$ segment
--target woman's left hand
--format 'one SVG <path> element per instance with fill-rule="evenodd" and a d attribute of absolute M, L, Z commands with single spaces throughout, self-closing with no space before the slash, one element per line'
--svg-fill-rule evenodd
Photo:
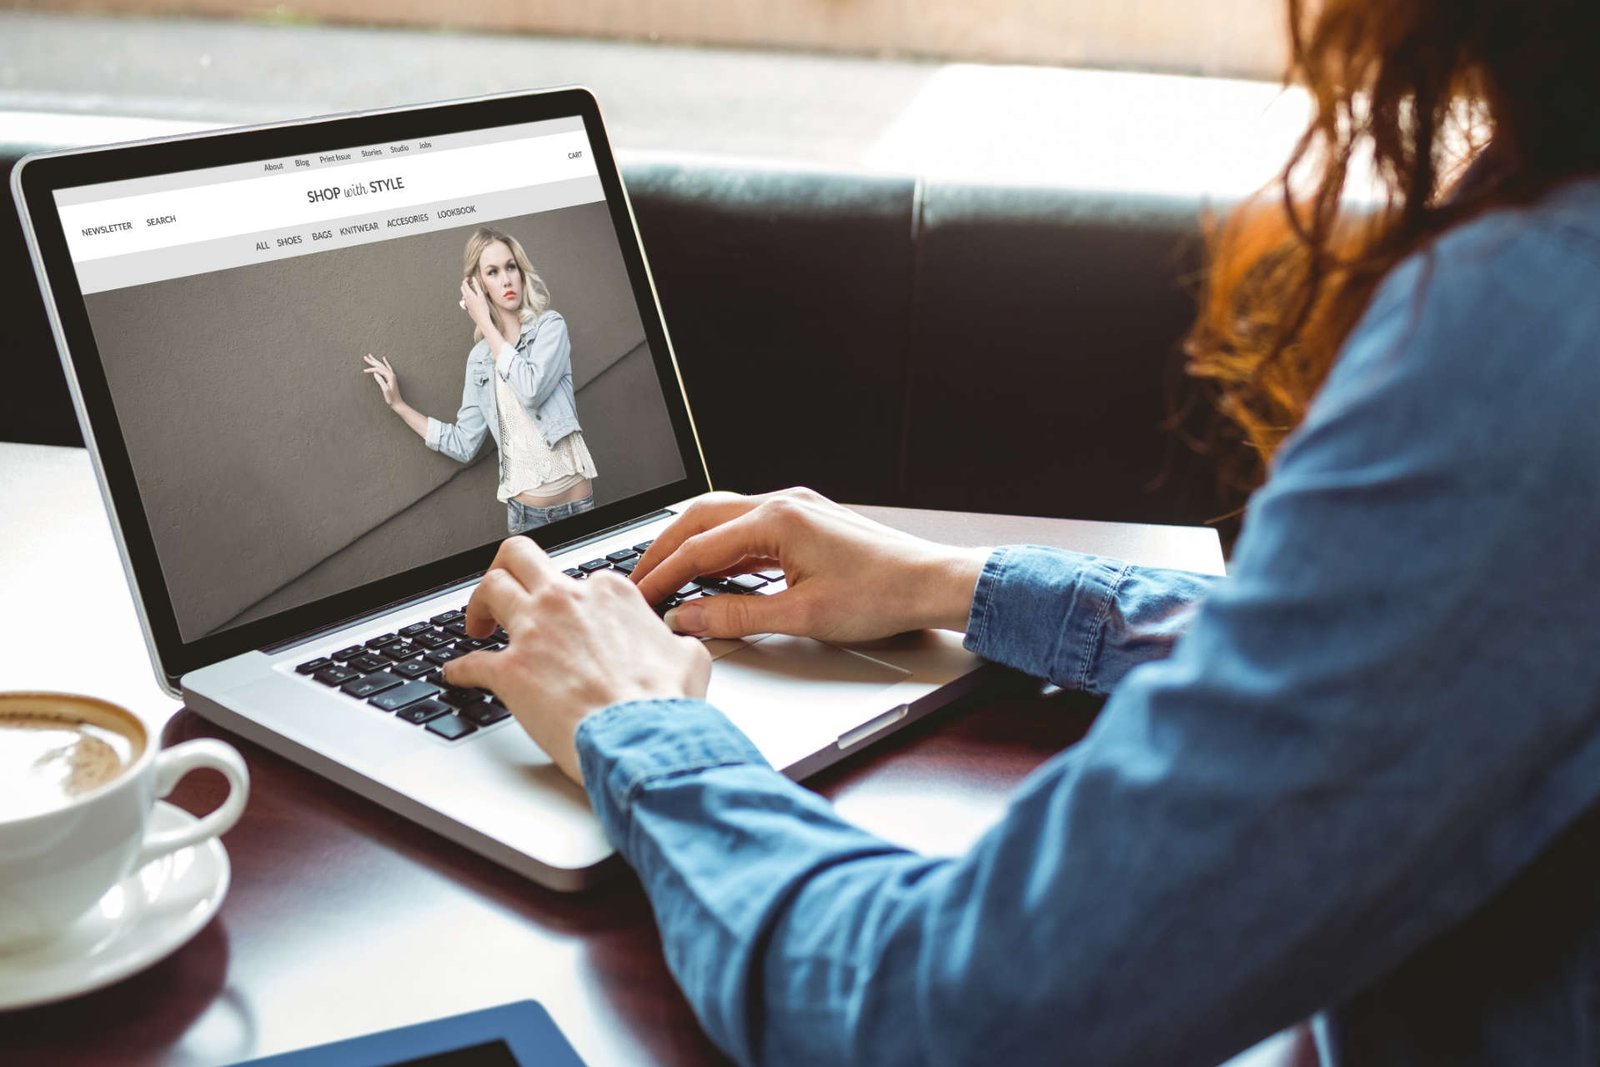
<path fill-rule="evenodd" d="M 493 336 L 497 331 L 487 298 L 477 287 L 472 278 L 462 280 L 461 287 L 461 304 L 471 320 L 486 337 Z"/>
<path fill-rule="evenodd" d="M 656 616 L 631 581 L 607 570 L 580 582 L 565 575 L 531 539 L 519 536 L 505 540 L 467 606 L 466 626 L 469 636 L 486 637 L 497 623 L 510 635 L 505 651 L 477 651 L 445 665 L 442 676 L 452 686 L 489 688 L 501 699 L 531 737 L 571 779 L 583 783 L 574 742 L 576 728 L 588 715 L 616 703 L 638 699 L 703 698 L 709 681 L 711 660 L 698 638 L 674 636 Z"/>

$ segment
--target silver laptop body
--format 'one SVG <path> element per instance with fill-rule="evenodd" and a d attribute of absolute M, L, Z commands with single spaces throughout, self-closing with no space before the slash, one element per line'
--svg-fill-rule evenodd
<path fill-rule="evenodd" d="M 494 439 L 464 463 L 432 450 L 379 403 L 355 356 L 377 343 L 407 366 L 418 395 L 444 424 L 462 393 L 456 428 L 469 427 L 474 368 L 459 309 L 450 307 L 464 237 L 483 224 L 510 232 L 527 250 L 569 328 L 572 395 L 597 468 L 594 510 L 532 532 L 564 569 L 629 551 L 654 537 L 709 481 L 635 225 L 592 95 L 568 88 L 341 116 L 30 157 L 14 170 L 14 192 L 159 681 L 196 712 L 544 885 L 568 892 L 591 884 L 613 853 L 579 788 L 565 779 L 510 718 L 453 738 L 357 698 L 301 668 L 462 608 L 502 536 Z M 848 648 L 777 635 L 708 643 L 715 659 L 709 696 L 785 775 L 802 778 L 913 722 L 979 683 L 981 665 L 951 632 L 925 632 Z"/>

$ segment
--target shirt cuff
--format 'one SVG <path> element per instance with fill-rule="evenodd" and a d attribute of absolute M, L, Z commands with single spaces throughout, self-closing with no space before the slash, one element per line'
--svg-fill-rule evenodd
<path fill-rule="evenodd" d="M 512 360 L 516 357 L 517 351 L 509 342 L 502 342 L 497 354 L 495 364 L 496 371 L 502 380 L 508 380 Z"/>
<path fill-rule="evenodd" d="M 1123 561 L 1065 550 L 1027 545 L 998 548 L 984 564 L 975 590 L 965 641 L 966 648 L 983 658 L 1002 663 L 1070 689 L 1093 692 L 1093 669 L 1097 646 L 1118 585 L 1127 566 Z"/>
<path fill-rule="evenodd" d="M 769 766 L 752 742 L 713 706 L 699 699 L 636 700 L 613 705 L 584 719 L 574 736 L 584 783 L 594 809 L 613 844 L 621 848 L 627 840 L 632 801 L 655 781 L 678 777 L 714 767 L 737 765 Z"/>
<path fill-rule="evenodd" d="M 425 437 L 426 447 L 434 451 L 439 451 L 441 444 L 444 424 L 430 415 L 427 419 L 427 431 Z"/>

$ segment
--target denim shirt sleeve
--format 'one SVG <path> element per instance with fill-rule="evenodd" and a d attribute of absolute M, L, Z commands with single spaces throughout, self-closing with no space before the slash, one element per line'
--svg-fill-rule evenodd
<path fill-rule="evenodd" d="M 978 655 L 1074 690 L 1105 695 L 1135 666 L 1167 656 L 1216 578 L 1184 571 L 1136 566 L 1122 561 L 1052 548 L 1019 546 L 997 549 L 980 574 L 969 619 L 966 646 Z"/>
<path fill-rule="evenodd" d="M 478 363 L 469 356 L 465 372 L 461 404 L 454 422 L 446 423 L 433 417 L 428 417 L 425 443 L 428 448 L 446 455 L 460 463 L 469 463 L 478 452 L 488 431 L 487 418 L 479 400 L 482 390 L 476 387 L 473 378 Z"/>
<path fill-rule="evenodd" d="M 1088 736 L 1025 781 L 1001 821 L 962 857 L 919 857 L 841 821 L 825 801 L 776 774 L 716 709 L 695 700 L 617 705 L 587 719 L 576 740 L 593 807 L 649 893 L 672 970 L 711 1037 L 741 1063 L 994 1064 L 1067 1060 L 1098 1065 L 1216 1062 L 1320 1008 L 1340 1004 L 1484 904 L 1600 794 L 1600 454 L 1597 264 L 1544 232 L 1506 238 L 1485 226 L 1398 270 L 1385 285 L 1252 507 L 1228 577 L 1214 583 L 1169 654 L 1125 672 L 1081 660 L 1120 600 L 1114 564 L 1021 550 L 991 558 L 974 644 L 1069 681 L 1116 685 Z"/>
<path fill-rule="evenodd" d="M 571 351 L 570 336 L 563 317 L 557 312 L 547 311 L 540 318 L 532 338 L 516 346 L 502 345 L 495 361 L 496 373 L 510 386 L 522 404 L 530 411 L 538 410 L 559 386 L 562 379 L 571 374 Z"/>

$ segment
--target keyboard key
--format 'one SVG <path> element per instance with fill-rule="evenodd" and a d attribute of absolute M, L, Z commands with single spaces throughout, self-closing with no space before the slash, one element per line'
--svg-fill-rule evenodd
<path fill-rule="evenodd" d="M 503 706 L 493 701 L 480 701 L 461 708 L 459 712 L 460 717 L 479 726 L 489 726 L 504 720 L 510 716 L 510 712 Z"/>
<path fill-rule="evenodd" d="M 418 646 L 410 641 L 397 644 L 376 652 L 397 661 L 407 660 L 421 656 L 427 649 Z"/>
<path fill-rule="evenodd" d="M 341 686 L 341 691 L 359 699 L 364 699 L 400 685 L 402 680 L 390 673 L 373 673 L 348 682 Z"/>
<path fill-rule="evenodd" d="M 580 570 L 576 568 L 567 568 L 562 572 L 569 577 L 580 579 L 584 577 L 584 573 Z"/>
<path fill-rule="evenodd" d="M 435 664 L 423 658 L 416 658 L 395 664 L 390 669 L 391 673 L 407 679 L 420 679 L 431 673 L 435 668 Z"/>
<path fill-rule="evenodd" d="M 607 559 L 594 559 L 580 564 L 578 569 L 586 574 L 592 573 L 599 570 L 606 569 L 611 565 Z"/>
<path fill-rule="evenodd" d="M 435 696 L 440 690 L 435 686 L 418 681 L 410 681 L 370 698 L 369 703 L 385 711 L 395 711 L 423 699 Z"/>
<path fill-rule="evenodd" d="M 450 643 L 451 637 L 431 630 L 428 632 L 416 635 L 412 642 L 414 646 L 429 651 Z"/>
<path fill-rule="evenodd" d="M 653 539 L 644 541 L 633 546 L 634 550 L 642 554 L 653 544 Z"/>
<path fill-rule="evenodd" d="M 454 715 L 441 717 L 427 723 L 427 729 L 431 732 L 448 740 L 455 740 L 477 731 L 477 726 Z"/>
<path fill-rule="evenodd" d="M 456 620 L 445 625 L 441 628 L 447 633 L 462 637 L 466 637 L 466 625 L 464 620 Z"/>
<path fill-rule="evenodd" d="M 771 582 L 776 582 L 784 579 L 784 572 L 780 569 L 766 569 L 753 572 Z"/>
<path fill-rule="evenodd" d="M 631 549 L 624 549 L 609 553 L 604 557 L 614 564 L 631 559 L 639 554 L 637 550 Z"/>
<path fill-rule="evenodd" d="M 768 584 L 767 579 L 751 574 L 740 574 L 726 579 L 726 585 L 743 592 L 752 592 Z"/>
<path fill-rule="evenodd" d="M 365 646 L 369 649 L 381 649 L 394 644 L 400 641 L 400 637 L 393 632 L 381 635 L 365 642 Z"/>
<path fill-rule="evenodd" d="M 496 646 L 493 639 L 487 638 L 480 639 L 467 637 L 454 643 L 453 647 L 463 652 L 476 651 Z"/>
<path fill-rule="evenodd" d="M 331 666 L 315 673 L 313 676 L 315 680 L 329 686 L 341 686 L 345 683 L 360 676 L 361 672 L 342 666 Z"/>
<path fill-rule="evenodd" d="M 320 657 L 298 665 L 295 669 L 298 674 L 313 674 L 333 665 L 333 659 L 326 657 Z"/>
<path fill-rule="evenodd" d="M 452 687 L 441 693 L 438 699 L 459 709 L 483 702 L 489 695 L 483 690 Z"/>
<path fill-rule="evenodd" d="M 460 610 L 450 611 L 431 617 L 428 621 L 435 626 L 442 626 L 448 623 L 455 621 L 464 617 L 464 611 Z"/>
<path fill-rule="evenodd" d="M 397 633 L 404 638 L 410 638 L 420 633 L 431 630 L 431 622 L 419 622 L 401 628 Z"/>
<path fill-rule="evenodd" d="M 674 595 L 680 598 L 689 597 L 698 594 L 701 588 L 696 582 L 689 582 L 684 585 L 675 591 Z"/>
<path fill-rule="evenodd" d="M 366 650 L 364 646 L 360 645 L 355 645 L 340 650 L 332 654 L 332 658 L 339 661 L 347 661 L 352 658 L 363 654 Z"/>
<path fill-rule="evenodd" d="M 655 613 L 659 616 L 664 616 L 666 612 L 679 605 L 682 601 L 678 596 L 670 596 L 657 604 L 652 606 Z"/>
<path fill-rule="evenodd" d="M 369 652 L 353 658 L 346 664 L 351 668 L 362 673 L 366 673 L 380 670 L 390 662 L 385 655 Z"/>
<path fill-rule="evenodd" d="M 451 708 L 437 700 L 429 698 L 410 704 L 400 709 L 397 713 L 397 717 L 414 724 L 420 725 L 451 713 Z"/>
<path fill-rule="evenodd" d="M 427 653 L 425 660 L 441 666 L 465 654 L 464 652 L 453 647 L 445 647 Z"/>
<path fill-rule="evenodd" d="M 624 574 L 632 574 L 636 568 L 639 559 L 630 559 L 615 563 L 612 568 Z"/>

